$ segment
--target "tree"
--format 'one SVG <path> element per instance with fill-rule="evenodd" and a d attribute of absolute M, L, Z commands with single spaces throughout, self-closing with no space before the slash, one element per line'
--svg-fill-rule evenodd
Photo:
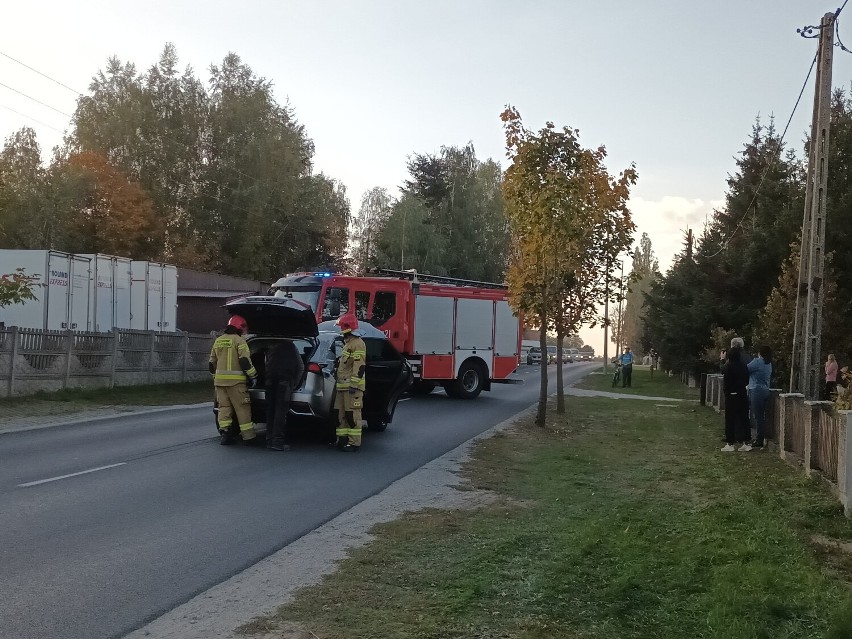
<path fill-rule="evenodd" d="M 73 252 L 86 253 L 101 252 L 144 260 L 152 260 L 161 256 L 165 230 L 160 227 L 151 202 L 146 193 L 137 183 L 131 181 L 120 171 L 109 165 L 104 157 L 94 152 L 83 152 L 71 156 L 68 161 L 69 183 L 77 195 L 72 208 L 67 214 L 66 247 Z"/>
<path fill-rule="evenodd" d="M 638 246 L 634 249 L 632 267 L 629 280 L 628 291 L 625 298 L 624 316 L 622 320 L 623 345 L 638 350 L 641 346 L 642 338 L 645 332 L 645 298 L 653 283 L 659 276 L 658 261 L 654 255 L 650 239 L 647 233 L 643 233 Z"/>
<path fill-rule="evenodd" d="M 564 346 L 568 348 L 581 349 L 584 345 L 582 338 L 576 334 L 572 334 L 565 337 Z"/>
<path fill-rule="evenodd" d="M 509 105 L 502 114 L 508 156 L 512 162 L 506 171 L 503 186 L 507 215 L 511 223 L 512 241 L 508 278 L 510 298 L 514 308 L 539 325 L 542 351 L 546 348 L 546 332 L 551 325 L 559 335 L 558 356 L 560 361 L 562 337 L 576 331 L 578 318 L 594 313 L 594 302 L 607 290 L 604 284 L 618 254 L 629 245 L 633 227 L 626 204 L 630 186 L 637 180 L 633 165 L 614 179 L 604 167 L 605 149 L 582 149 L 576 130 L 564 126 L 560 131 L 550 121 L 537 133 L 526 129 L 517 110 Z M 544 426 L 547 400 L 547 369 L 543 364 L 536 425 Z M 557 382 L 561 376 L 561 365 L 557 370 Z"/>
<path fill-rule="evenodd" d="M 715 211 L 694 244 L 690 243 L 677 258 L 665 278 L 652 284 L 646 296 L 646 311 L 643 344 L 656 350 L 672 370 L 705 370 L 708 366 L 701 354 L 709 347 L 712 327 L 723 327 L 734 330 L 748 342 L 753 341 L 753 332 L 770 293 L 777 280 L 791 243 L 799 230 L 802 218 L 804 187 L 802 164 L 791 151 L 786 153 L 772 122 L 766 127 L 758 119 L 752 128 L 751 134 L 737 160 L 737 170 L 729 178 L 724 208 Z"/>
<path fill-rule="evenodd" d="M 439 154 L 414 154 L 408 161 L 409 179 L 403 184 L 401 197 L 394 207 L 377 243 L 385 248 L 377 258 L 384 267 L 420 268 L 419 264 L 428 264 L 429 273 L 476 280 L 502 281 L 505 275 L 509 245 L 508 223 L 503 209 L 502 172 L 499 164 L 491 160 L 479 161 L 471 143 L 463 147 L 442 147 Z M 440 240 L 424 248 L 416 234 L 423 230 L 428 238 Z M 410 216 L 418 220 L 409 227 Z"/>
<path fill-rule="evenodd" d="M 33 129 L 25 127 L 8 138 L 0 155 L 0 248 L 23 248 L 30 249 L 50 247 L 55 239 L 57 217 L 49 211 L 46 172 L 42 165 L 40 147 Z"/>
<path fill-rule="evenodd" d="M 355 221 L 353 237 L 353 255 L 355 264 L 361 274 L 365 273 L 377 263 L 378 245 L 384 227 L 392 213 L 394 202 L 385 188 L 375 187 L 363 194 L 359 211 Z M 404 249 L 401 249 L 400 268 L 404 268 Z"/>
<path fill-rule="evenodd" d="M 394 205 L 389 218 L 385 221 L 377 238 L 376 253 L 376 265 L 383 268 L 399 269 L 414 269 L 419 272 L 443 276 L 448 275 L 443 257 L 446 253 L 449 240 L 436 228 L 430 211 L 425 202 L 416 196 L 405 193 Z"/>
<path fill-rule="evenodd" d="M 214 269 L 234 275 L 267 278 L 308 265 L 338 266 L 344 262 L 350 209 L 343 184 L 312 169 L 314 146 L 291 107 L 275 101 L 271 82 L 259 76 L 234 53 L 229 53 L 220 64 L 210 66 L 207 84 L 198 79 L 189 67 L 180 73 L 175 47 L 168 43 L 156 64 L 139 74 L 135 65 L 111 58 L 92 80 L 89 94 L 80 98 L 64 155 L 91 151 L 99 154 L 147 193 L 159 228 L 163 229 L 162 259 L 191 267 Z"/>
<path fill-rule="evenodd" d="M 27 275 L 23 269 L 16 269 L 14 273 L 0 275 L 0 309 L 15 304 L 22 304 L 28 301 L 36 299 L 35 290 L 38 277 L 34 275 Z"/>

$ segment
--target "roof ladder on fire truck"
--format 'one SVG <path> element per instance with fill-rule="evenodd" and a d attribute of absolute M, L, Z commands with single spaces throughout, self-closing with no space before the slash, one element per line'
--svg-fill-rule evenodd
<path fill-rule="evenodd" d="M 422 282 L 460 286 L 466 286 L 502 290 L 507 290 L 507 285 L 503 284 L 494 283 L 440 276 L 419 273 L 415 270 L 398 270 L 378 268 L 370 269 L 370 274 L 409 280 L 415 283 Z"/>

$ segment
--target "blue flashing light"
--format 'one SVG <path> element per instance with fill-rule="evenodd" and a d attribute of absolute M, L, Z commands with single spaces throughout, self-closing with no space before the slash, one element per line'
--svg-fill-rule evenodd
<path fill-rule="evenodd" d="M 323 277 L 323 278 L 332 276 L 332 273 L 328 272 L 315 272 L 314 275 L 319 277 Z"/>

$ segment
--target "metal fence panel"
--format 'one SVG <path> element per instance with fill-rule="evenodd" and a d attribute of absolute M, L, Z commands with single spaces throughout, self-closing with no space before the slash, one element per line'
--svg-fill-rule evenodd
<path fill-rule="evenodd" d="M 819 417 L 815 425 L 817 431 L 814 435 L 814 445 L 813 457 L 816 467 L 829 479 L 833 482 L 838 482 L 838 457 L 840 426 L 839 422 L 841 418 L 822 408 L 818 413 Z"/>

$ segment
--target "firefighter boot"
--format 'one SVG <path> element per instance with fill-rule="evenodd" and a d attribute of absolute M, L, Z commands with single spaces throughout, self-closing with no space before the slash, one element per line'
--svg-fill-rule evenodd
<path fill-rule="evenodd" d="M 352 441 L 348 436 L 346 439 L 346 444 L 339 449 L 344 452 L 358 452 L 361 446 L 353 445 Z M 354 427 L 355 423 L 354 413 L 351 411 L 346 411 L 345 416 L 346 423 L 351 431 Z"/>

